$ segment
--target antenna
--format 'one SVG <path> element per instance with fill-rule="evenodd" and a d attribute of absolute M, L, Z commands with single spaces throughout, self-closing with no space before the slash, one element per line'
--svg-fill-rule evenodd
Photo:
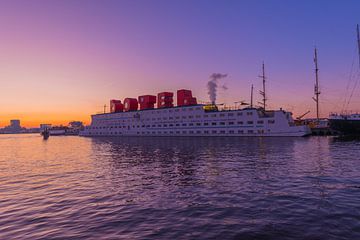
<path fill-rule="evenodd" d="M 253 108 L 253 83 L 251 86 L 251 96 L 250 107 Z"/>
<path fill-rule="evenodd" d="M 319 72 L 318 65 L 317 53 L 317 49 L 316 46 L 314 50 L 314 54 L 315 72 L 315 76 L 316 78 L 314 90 L 315 97 L 313 97 L 313 99 L 316 103 L 316 113 L 317 121 L 319 124 L 319 98 L 320 92 L 319 87 L 318 70 Z"/>
<path fill-rule="evenodd" d="M 265 74 L 265 66 L 263 61 L 262 66 L 262 75 L 258 77 L 262 78 L 262 82 L 263 88 L 262 92 L 261 90 L 259 91 L 261 96 L 263 97 L 262 101 L 263 102 L 259 104 L 262 104 L 263 109 L 265 112 L 266 106 L 266 92 L 265 83 L 266 79 Z"/>
<path fill-rule="evenodd" d="M 357 38 L 358 48 L 359 62 L 359 68 L 360 66 L 360 37 L 359 28 L 359 24 L 357 24 Z"/>
<path fill-rule="evenodd" d="M 106 104 L 103 106 L 104 110 L 104 115 L 106 113 L 106 109 L 107 105 Z"/>

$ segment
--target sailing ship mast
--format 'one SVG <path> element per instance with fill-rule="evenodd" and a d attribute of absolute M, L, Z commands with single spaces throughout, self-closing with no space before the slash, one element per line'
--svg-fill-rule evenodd
<path fill-rule="evenodd" d="M 360 37 L 359 24 L 356 25 L 357 41 L 358 48 L 359 62 L 359 70 L 360 68 Z M 358 84 L 359 79 L 358 79 L 354 81 L 356 82 L 355 83 L 350 95 L 350 96 L 346 104 L 345 110 L 349 106 L 351 99 Z M 345 100 L 346 102 L 346 99 Z"/>
<path fill-rule="evenodd" d="M 314 54 L 315 72 L 315 86 L 314 91 L 315 97 L 313 97 L 313 99 L 316 103 L 316 115 L 317 121 L 319 124 L 319 99 L 320 91 L 319 87 L 318 70 L 319 72 L 318 66 L 317 51 L 316 46 L 314 50 Z"/>
<path fill-rule="evenodd" d="M 251 86 L 251 98 L 250 107 L 253 108 L 253 83 Z"/>
<path fill-rule="evenodd" d="M 357 38 L 358 48 L 359 62 L 359 69 L 360 67 L 360 37 L 359 28 L 359 24 L 357 24 Z"/>
<path fill-rule="evenodd" d="M 260 95 L 263 97 L 262 102 L 262 104 L 260 101 L 261 106 L 262 105 L 264 112 L 266 109 L 266 95 L 265 80 L 266 80 L 265 73 L 265 66 L 263 61 L 262 66 L 262 75 L 258 77 L 262 78 L 262 82 L 263 88 L 262 92 L 260 89 Z"/>

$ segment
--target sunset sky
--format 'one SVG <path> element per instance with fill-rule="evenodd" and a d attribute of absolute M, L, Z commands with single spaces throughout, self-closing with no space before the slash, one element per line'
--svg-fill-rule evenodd
<path fill-rule="evenodd" d="M 321 92 L 321 116 L 326 117 L 331 112 L 344 110 L 344 101 L 350 96 L 357 77 L 350 79 L 352 66 L 354 75 L 360 73 L 356 45 L 356 24 L 360 22 L 360 1 L 311 0 L 307 1 L 289 0 L 239 0 L 235 1 L 183 0 L 158 1 L 154 0 L 100 0 L 96 1 L 84 0 L 32 1 L 1 0 L 0 8 L 0 127 L 8 125 L 10 119 L 21 119 L 23 127 L 37 126 L 41 123 L 66 124 L 72 120 L 80 120 L 89 123 L 91 114 L 102 111 L 102 106 L 109 103 L 109 99 L 122 99 L 147 94 L 156 94 L 162 91 L 175 91 L 181 88 L 191 89 L 199 100 L 208 101 L 206 85 L 210 75 L 215 72 L 229 74 L 222 82 L 229 90 L 219 90 L 218 102 L 230 105 L 239 100 L 249 100 L 251 83 L 255 88 L 257 93 L 261 86 L 261 62 L 265 61 L 269 104 L 270 109 L 282 107 L 293 112 L 296 117 L 309 109 L 315 116 L 315 104 L 312 99 L 314 86 L 314 70 L 313 53 L 315 44 L 318 49 L 320 86 Z M 360 82 L 347 109 L 354 111 L 360 111 Z M 261 97 L 256 94 L 257 101 Z"/>

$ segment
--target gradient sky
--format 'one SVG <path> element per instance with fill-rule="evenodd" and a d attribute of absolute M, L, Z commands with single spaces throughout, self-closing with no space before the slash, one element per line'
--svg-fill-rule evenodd
<path fill-rule="evenodd" d="M 308 110 L 315 116 L 315 105 L 312 99 L 314 80 L 313 49 L 316 44 L 318 50 L 321 91 L 321 116 L 326 117 L 332 111 L 342 111 L 347 91 L 353 89 L 354 79 L 348 85 L 352 65 L 356 74 L 358 70 L 356 43 L 356 24 L 360 22 L 360 1 L 343 1 L 319 0 L 315 1 L 281 0 L 240 0 L 234 1 L 184 0 L 172 1 L 104 0 L 93 1 L 85 0 L 31 1 L 1 0 L 0 8 L 0 126 L 8 125 L 9 120 L 15 118 L 21 119 L 24 126 L 37 126 L 41 123 L 65 124 L 72 120 L 82 120 L 89 124 L 90 114 L 102 111 L 102 105 L 115 98 L 136 97 L 143 94 L 155 94 L 161 91 L 175 91 L 181 88 L 192 89 L 195 96 L 204 101 L 208 101 L 206 85 L 210 74 L 216 72 L 227 73 L 228 77 L 223 80 L 229 90 L 219 92 L 218 102 L 233 105 L 234 101 L 249 99 L 250 87 L 253 82 L 257 93 L 262 83 L 257 76 L 261 73 L 261 63 L 265 60 L 269 103 L 270 108 L 282 107 L 294 112 L 295 117 Z M 360 86 L 355 90 L 348 110 L 360 110 Z"/>

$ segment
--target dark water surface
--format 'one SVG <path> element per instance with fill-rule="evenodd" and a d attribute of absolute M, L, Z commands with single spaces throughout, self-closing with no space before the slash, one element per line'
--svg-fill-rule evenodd
<path fill-rule="evenodd" d="M 51 137 L 45 142 L 39 135 L 1 135 L 0 143 L 0 239 L 194 239 L 360 239 L 360 141 L 340 141 L 324 137 L 298 138 L 108 138 Z"/>

